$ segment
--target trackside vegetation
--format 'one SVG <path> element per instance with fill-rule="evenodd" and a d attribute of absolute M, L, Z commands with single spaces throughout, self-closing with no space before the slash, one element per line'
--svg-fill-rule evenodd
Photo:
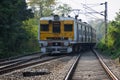
<path fill-rule="evenodd" d="M 106 43 L 105 40 L 104 38 L 103 38 L 98 45 L 98 48 L 102 50 L 103 52 L 104 53 L 110 56 L 114 59 L 118 58 L 119 56 L 120 58 L 120 12 L 116 13 L 116 15 L 117 15 L 115 19 L 116 20 L 114 20 L 110 22 L 109 22 L 108 26 L 107 41 Z"/>
<path fill-rule="evenodd" d="M 34 15 L 31 9 L 27 9 L 27 5 L 25 1 L 26 0 L 1 0 L 0 5 L 0 59 L 3 58 L 14 56 L 27 53 L 29 52 L 33 52 L 38 50 L 37 37 L 36 38 L 37 34 L 37 29 L 36 20 L 34 20 Z"/>

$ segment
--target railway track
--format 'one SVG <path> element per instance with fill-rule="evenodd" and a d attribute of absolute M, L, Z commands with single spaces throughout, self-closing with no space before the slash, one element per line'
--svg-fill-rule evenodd
<path fill-rule="evenodd" d="M 0 75 L 4 75 L 3 74 L 11 72 L 19 69 L 27 67 L 41 63 L 52 60 L 57 59 L 62 57 L 64 56 L 56 56 L 58 57 L 54 56 L 49 56 L 41 57 L 43 56 L 38 56 L 36 57 L 31 58 L 29 59 L 19 60 L 17 61 L 16 59 L 15 63 L 13 60 L 13 63 L 11 62 L 7 64 L 7 63 L 3 65 L 0 66 Z M 11 63 L 13 64 L 10 64 Z"/>
<path fill-rule="evenodd" d="M 6 62 L 13 61 L 20 58 L 31 56 L 32 56 L 42 53 L 40 52 L 33 52 L 33 53 L 21 55 L 16 56 L 3 59 L 0 59 L 0 63 Z"/>
<path fill-rule="evenodd" d="M 32 61 L 30 60 L 38 59 L 44 56 L 45 56 L 47 55 L 39 54 L 32 54 L 34 55 L 30 55 L 17 58 L 5 61 L 1 62 L 0 63 L 0 71 L 2 68 L 6 68 L 9 67 L 13 65 L 20 64 L 22 64 L 23 61 L 24 63 L 27 62 Z"/>
<path fill-rule="evenodd" d="M 24 61 L 25 62 L 27 62 L 35 59 L 40 58 L 47 55 L 40 54 L 39 52 L 38 52 L 34 53 L 31 53 L 33 54 L 19 56 L 15 57 L 11 57 L 10 59 L 6 59 L 0 60 L 0 69 L 2 69 L 4 67 L 10 66 L 11 65 L 18 64 Z"/>
<path fill-rule="evenodd" d="M 64 79 L 65 80 L 119 80 L 106 65 L 98 53 L 97 53 L 94 49 L 92 53 L 92 51 L 90 52 L 86 52 L 79 55 L 79 56 L 76 60 L 74 64 L 72 65 Z"/>

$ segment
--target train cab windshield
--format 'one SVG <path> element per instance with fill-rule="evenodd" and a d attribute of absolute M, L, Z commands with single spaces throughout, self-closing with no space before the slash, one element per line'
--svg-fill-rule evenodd
<path fill-rule="evenodd" d="M 41 24 L 40 27 L 41 25 L 40 30 L 43 31 L 49 31 L 49 25 L 47 24 Z"/>
<path fill-rule="evenodd" d="M 54 23 L 53 21 L 53 33 L 60 33 L 60 22 L 59 21 L 55 21 Z"/>
<path fill-rule="evenodd" d="M 64 27 L 64 31 L 72 31 L 73 30 L 72 26 L 74 25 L 70 24 L 65 24 Z"/>

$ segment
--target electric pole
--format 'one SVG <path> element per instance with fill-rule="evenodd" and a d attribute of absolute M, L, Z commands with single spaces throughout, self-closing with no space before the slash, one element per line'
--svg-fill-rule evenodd
<path fill-rule="evenodd" d="M 107 43 L 107 2 L 105 2 L 105 43 Z"/>

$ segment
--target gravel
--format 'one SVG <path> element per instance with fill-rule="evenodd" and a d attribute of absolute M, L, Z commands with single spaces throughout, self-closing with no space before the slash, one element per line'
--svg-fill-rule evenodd
<path fill-rule="evenodd" d="M 5 75 L 0 75 L 0 80 L 63 80 L 70 67 L 75 60 L 76 56 L 72 57 L 74 56 L 69 56 L 55 60 L 50 61 L 45 63 L 32 66 L 28 68 L 23 69 L 15 71 Z M 26 75 L 26 73 L 29 73 L 29 75 Z"/>
<path fill-rule="evenodd" d="M 109 80 L 108 74 L 107 76 L 106 73 L 99 62 L 99 61 L 93 52 L 89 51 L 90 52 L 84 52 L 81 56 L 77 66 L 73 75 L 72 80 Z"/>
<path fill-rule="evenodd" d="M 114 60 L 109 57 L 102 54 L 101 54 L 104 61 L 112 72 L 120 79 L 120 62 L 119 64 L 118 59 Z M 99 53 L 101 53 L 100 51 Z"/>

